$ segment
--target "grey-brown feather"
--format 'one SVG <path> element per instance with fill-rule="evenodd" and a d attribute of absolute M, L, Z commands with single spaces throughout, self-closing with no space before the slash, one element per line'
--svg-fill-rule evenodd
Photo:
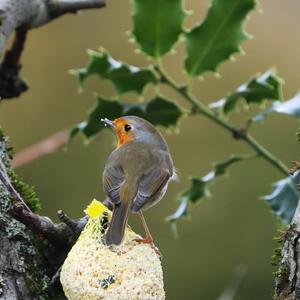
<path fill-rule="evenodd" d="M 110 225 L 106 234 L 105 241 L 107 245 L 116 244 L 114 245 L 119 245 L 122 241 L 124 234 L 124 233 L 128 218 L 128 214 L 130 207 L 130 203 L 120 203 L 114 206 L 113 214 L 112 218 L 110 222 Z"/>
<path fill-rule="evenodd" d="M 138 135 L 135 140 L 124 145 L 114 150 L 109 157 L 103 175 L 103 182 L 104 190 L 110 200 L 115 206 L 111 223 L 106 236 L 106 241 L 108 245 L 121 243 L 128 218 L 129 211 L 138 212 L 146 209 L 154 205 L 163 197 L 170 179 L 173 175 L 173 164 L 168 147 L 164 139 L 156 128 L 148 122 L 142 119 L 135 117 L 126 117 L 126 119 L 131 118 L 135 124 L 133 125 Z"/>
<path fill-rule="evenodd" d="M 164 169 L 155 169 L 143 175 L 139 184 L 138 192 L 136 197 L 133 202 L 131 209 L 131 211 L 135 213 L 141 210 L 145 210 L 154 205 L 159 201 L 160 201 L 164 194 L 166 190 L 166 186 L 170 178 L 169 170 Z"/>

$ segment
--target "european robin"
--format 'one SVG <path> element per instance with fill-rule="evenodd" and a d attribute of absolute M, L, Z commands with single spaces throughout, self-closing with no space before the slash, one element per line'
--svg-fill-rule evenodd
<path fill-rule="evenodd" d="M 129 213 L 139 213 L 146 235 L 145 239 L 137 240 L 140 242 L 149 243 L 154 247 L 153 240 L 143 215 L 143 211 L 151 207 L 160 201 L 166 192 L 169 181 L 175 175 L 175 171 L 169 149 L 167 144 L 160 132 L 149 122 L 141 118 L 134 116 L 124 116 L 113 121 L 106 119 L 100 119 L 115 131 L 118 139 L 118 143 L 116 149 L 110 154 L 105 167 L 103 175 L 103 184 L 104 190 L 113 206 L 113 215 L 105 238 L 107 246 L 113 244 L 118 245 L 122 242 L 126 225 L 129 217 Z"/>

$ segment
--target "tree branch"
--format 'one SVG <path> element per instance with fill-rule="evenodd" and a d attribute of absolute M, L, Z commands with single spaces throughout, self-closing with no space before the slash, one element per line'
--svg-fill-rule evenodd
<path fill-rule="evenodd" d="M 226 130 L 230 132 L 235 139 L 240 139 L 247 143 L 248 145 L 256 151 L 256 153 L 262 157 L 276 168 L 283 174 L 286 176 L 289 175 L 288 167 L 270 152 L 255 140 L 252 136 L 248 134 L 243 130 L 239 130 L 235 128 L 225 120 L 219 116 L 215 114 L 212 110 L 208 108 L 202 103 L 192 95 L 189 93 L 187 87 L 181 87 L 165 72 L 161 66 L 156 67 L 156 71 L 160 74 L 162 83 L 164 83 L 168 85 L 174 90 L 182 96 L 192 105 L 192 109 L 194 113 L 198 113 L 203 115 Z"/>
<path fill-rule="evenodd" d="M 16 97 L 28 89 L 27 84 L 18 76 L 21 68 L 20 59 L 24 46 L 27 31 L 33 28 L 41 26 L 67 13 L 74 13 L 82 9 L 101 8 L 105 6 L 105 0 L 0 0 L 0 56 L 3 52 L 8 39 L 13 32 L 16 31 L 15 41 L 11 49 L 6 54 L 0 66 L 0 99 L 7 99 Z"/>
<path fill-rule="evenodd" d="M 56 1 L 49 1 L 49 6 L 51 14 L 53 17 L 57 17 L 62 15 L 66 13 L 75 13 L 80 10 L 87 9 L 96 8 L 100 8 L 105 6 L 105 1 L 103 0 L 60 0 Z"/>
<path fill-rule="evenodd" d="M 13 217 L 24 224 L 29 229 L 36 234 L 43 235 L 43 237 L 47 239 L 52 245 L 58 248 L 62 248 L 66 246 L 67 242 L 65 239 L 66 237 L 63 232 L 59 226 L 53 223 L 50 218 L 44 216 L 40 216 L 25 209 L 22 203 L 16 203 L 13 208 L 10 212 Z"/>
<path fill-rule="evenodd" d="M 87 221 L 87 217 L 84 217 L 78 220 L 72 220 L 65 216 L 65 214 L 61 211 L 57 212 L 61 220 L 62 219 L 61 215 L 68 219 L 68 223 L 64 222 L 60 224 L 56 224 L 48 217 L 39 215 L 29 211 L 27 211 L 21 203 L 16 203 L 13 207 L 10 212 L 13 217 L 24 224 L 29 229 L 36 234 L 41 235 L 51 243 L 55 247 L 60 250 L 63 249 L 67 249 L 66 254 L 76 241 L 84 227 Z M 72 223 L 72 226 L 69 225 Z"/>
<path fill-rule="evenodd" d="M 15 202 L 10 210 L 10 214 L 17 220 L 21 222 L 33 232 L 37 234 L 43 235 L 52 245 L 58 248 L 65 248 L 69 250 L 72 245 L 74 244 L 81 232 L 85 225 L 87 221 L 87 217 L 77 220 L 72 220 L 65 215 L 63 211 L 59 211 L 58 215 L 63 224 L 54 224 L 50 218 L 33 213 L 27 205 L 22 197 L 16 190 L 13 186 L 7 173 L 6 172 L 5 166 L 0 159 L 0 180 L 14 200 Z"/>
<path fill-rule="evenodd" d="M 12 162 L 12 167 L 17 168 L 27 164 L 39 158 L 52 153 L 67 143 L 69 138 L 69 130 L 63 130 L 56 133 L 31 146 L 19 152 L 14 158 Z"/>
<path fill-rule="evenodd" d="M 77 12 L 82 9 L 101 8 L 105 6 L 105 0 L 2 0 L 0 3 L 0 18 L 2 22 L 0 29 L 0 52 L 3 51 L 4 47 L 9 36 L 17 29 L 21 29 L 24 31 L 41 26 L 64 14 Z"/>

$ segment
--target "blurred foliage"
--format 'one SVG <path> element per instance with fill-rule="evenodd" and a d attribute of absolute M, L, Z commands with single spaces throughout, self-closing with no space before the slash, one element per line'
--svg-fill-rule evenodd
<path fill-rule="evenodd" d="M 90 112 L 88 121 L 80 123 L 73 128 L 71 132 L 71 138 L 77 134 L 80 130 L 89 139 L 106 127 L 103 122 L 100 122 L 99 116 L 104 116 L 110 119 L 115 119 L 121 116 L 130 115 L 135 115 L 146 119 L 156 125 L 161 125 L 167 127 L 176 125 L 183 113 L 182 109 L 173 101 L 168 100 L 158 95 L 156 98 L 145 103 L 136 104 L 126 103 L 122 101 L 106 100 L 98 97 L 95 107 Z"/>
<path fill-rule="evenodd" d="M 145 68 L 139 68 L 122 63 L 114 59 L 105 51 L 95 52 L 89 50 L 90 62 L 86 67 L 73 71 L 81 83 L 91 74 L 97 74 L 102 78 L 111 81 L 119 95 L 129 91 L 142 93 L 146 85 L 151 83 L 158 87 L 163 84 L 167 84 L 192 105 L 190 114 L 202 114 L 226 130 L 230 131 L 235 139 L 244 140 L 256 153 L 243 156 L 233 156 L 224 162 L 216 164 L 213 170 L 202 178 L 191 177 L 191 187 L 181 194 L 179 199 L 180 203 L 178 210 L 167 219 L 173 223 L 188 214 L 187 209 L 190 203 L 196 203 L 202 198 L 209 195 L 209 188 L 215 178 L 225 173 L 226 168 L 232 164 L 254 156 L 262 158 L 269 162 L 284 175 L 288 176 L 275 184 L 273 191 L 270 195 L 263 198 L 270 204 L 271 209 L 286 222 L 290 222 L 298 201 L 299 193 L 295 187 L 297 177 L 291 179 L 287 167 L 267 149 L 248 134 L 251 123 L 263 119 L 268 114 L 275 112 L 300 117 L 298 94 L 291 100 L 282 102 L 281 87 L 281 80 L 272 69 L 261 75 L 257 75 L 239 87 L 232 93 L 222 99 L 207 106 L 194 97 L 192 91 L 192 77 L 202 74 L 208 71 L 215 71 L 220 64 L 229 59 L 232 54 L 241 50 L 240 44 L 248 37 L 244 29 L 247 15 L 255 6 L 255 1 L 251 0 L 240 1 L 236 0 L 227 1 L 221 0 L 213 0 L 206 16 L 202 22 L 196 25 L 188 31 L 183 30 L 182 25 L 186 14 L 183 7 L 183 1 L 177 0 L 133 0 L 133 25 L 132 34 L 142 52 L 154 58 L 151 64 Z M 120 116 L 129 115 L 136 115 L 144 118 L 155 124 L 167 127 L 177 125 L 179 120 L 184 114 L 174 100 L 170 100 L 160 94 L 156 89 L 157 95 L 155 99 L 141 104 L 129 104 L 120 100 L 98 98 L 95 107 L 90 111 L 88 121 L 84 121 L 74 127 L 71 134 L 72 138 L 79 132 L 83 132 L 86 137 L 90 138 L 99 133 L 104 127 L 100 122 L 100 118 L 105 117 L 113 119 Z M 187 72 L 186 85 L 182 86 L 178 85 L 163 68 L 161 57 L 172 49 L 180 36 L 185 42 L 187 53 L 185 67 Z M 239 99 L 244 99 L 247 105 L 254 103 L 261 104 L 265 100 L 271 100 L 271 106 L 265 111 L 245 121 L 245 127 L 241 129 L 233 127 L 227 120 L 225 115 L 237 108 Z"/>
<path fill-rule="evenodd" d="M 284 102 L 276 101 L 274 101 L 272 105 L 266 110 L 263 112 L 256 115 L 249 120 L 252 122 L 254 122 L 263 121 L 266 117 L 268 114 L 273 113 L 283 114 L 296 117 L 300 117 L 300 92 L 298 92 L 293 98 Z"/>
<path fill-rule="evenodd" d="M 262 199 L 268 202 L 271 206 L 273 211 L 281 217 L 281 218 L 289 223 L 291 222 L 294 214 L 295 208 L 297 207 L 299 196 L 299 192 L 296 187 L 296 186 L 300 179 L 300 172 L 298 171 L 293 177 L 291 176 L 274 183 L 272 193 L 269 195 L 262 197 Z"/>
<path fill-rule="evenodd" d="M 229 158 L 221 162 L 215 164 L 213 170 L 201 178 L 195 177 L 191 178 L 191 184 L 190 188 L 181 195 L 179 200 L 181 204 L 175 213 L 167 218 L 167 221 L 171 222 L 175 222 L 179 219 L 183 217 L 188 215 L 188 207 L 189 203 L 196 204 L 200 199 L 204 197 L 208 197 L 211 195 L 210 191 L 210 187 L 215 181 L 217 177 L 221 176 L 226 175 L 227 168 L 233 164 L 242 160 L 249 159 L 253 158 L 253 156 L 232 156 Z"/>
<path fill-rule="evenodd" d="M 244 84 L 237 88 L 237 90 L 232 93 L 225 98 L 211 104 L 210 103 L 210 108 L 216 109 L 222 108 L 226 114 L 234 110 L 237 106 L 239 99 L 245 99 L 248 105 L 252 103 L 260 104 L 265 100 L 277 100 L 282 98 L 281 91 L 281 82 L 278 76 L 273 70 L 270 70 L 261 75 L 253 77 L 250 81 Z"/>

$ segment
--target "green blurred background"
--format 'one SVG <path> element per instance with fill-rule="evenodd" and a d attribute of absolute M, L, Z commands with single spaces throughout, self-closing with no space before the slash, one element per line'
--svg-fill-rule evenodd
<path fill-rule="evenodd" d="M 180 173 L 180 181 L 171 184 L 168 193 L 161 203 L 145 214 L 156 242 L 164 256 L 163 261 L 167 299 L 216 299 L 228 284 L 236 266 L 243 264 L 249 269 L 235 299 L 241 300 L 271 299 L 273 287 L 271 257 L 275 244 L 272 240 L 280 223 L 270 212 L 268 207 L 258 196 L 270 193 L 270 182 L 280 179 L 281 174 L 263 160 L 254 160 L 237 164 L 231 168 L 229 177 L 219 179 L 212 189 L 213 197 L 202 200 L 200 204 L 192 208 L 191 220 L 179 223 L 179 239 L 175 240 L 169 226 L 163 219 L 177 208 L 176 197 L 188 184 L 188 175 L 206 175 L 214 161 L 222 160 L 230 154 L 247 153 L 248 147 L 241 142 L 236 142 L 224 131 L 205 119 L 198 116 L 184 119 L 180 122 L 180 134 L 163 132 L 170 146 L 176 166 Z M 77 16 L 66 16 L 44 27 L 30 32 L 23 60 L 23 74 L 32 87 L 19 99 L 1 102 L 0 121 L 17 152 L 64 128 L 68 128 L 86 117 L 86 111 L 94 104 L 93 93 L 97 92 L 107 96 L 112 95 L 113 90 L 110 84 L 94 78 L 88 80 L 83 93 L 78 93 L 78 87 L 74 78 L 67 73 L 69 69 L 83 66 L 87 62 L 86 48 L 95 49 L 101 46 L 109 50 L 113 57 L 141 67 L 150 63 L 143 55 L 133 52 L 138 47 L 129 41 L 129 37 L 125 33 L 131 28 L 131 3 L 127 1 L 108 1 L 106 9 L 85 12 Z M 263 0 L 260 6 L 251 16 L 246 30 L 254 37 L 243 44 L 246 55 L 236 55 L 236 62 L 227 62 L 221 66 L 219 79 L 212 74 L 205 75 L 204 80 L 195 80 L 194 92 L 206 103 L 219 99 L 258 72 L 262 72 L 271 67 L 276 67 L 281 77 L 285 79 L 284 96 L 288 98 L 294 95 L 300 87 L 299 72 L 299 59 L 300 41 L 298 36 L 300 1 Z M 101 175 L 106 159 L 113 147 L 114 139 L 111 132 L 105 130 L 88 146 L 78 137 L 69 145 L 67 151 L 62 150 L 38 160 L 17 170 L 26 181 L 35 186 L 43 206 L 41 213 L 56 219 L 56 210 L 63 209 L 72 217 L 82 217 L 84 207 L 94 198 L 103 199 L 104 195 L 101 186 Z M 295 119 L 283 116 L 272 116 L 263 124 L 255 125 L 252 131 L 253 135 L 270 149 L 287 164 L 298 156 L 299 150 L 295 140 L 296 129 L 299 125 Z M 184 46 L 180 41 L 175 55 L 169 55 L 164 60 L 164 65 L 177 80 L 183 80 L 182 63 L 184 55 Z M 208 1 L 186 1 L 186 8 L 195 12 L 186 21 L 186 27 L 190 27 L 201 19 L 207 11 Z M 142 232 L 138 219 L 134 216 L 129 220 L 136 230 Z M 235 114 L 232 120 L 237 124 L 242 124 L 243 118 Z M 168 89 L 161 89 L 164 94 L 175 97 Z M 125 99 L 136 99 L 136 95 L 128 95 Z M 245 115 L 255 112 L 252 108 Z"/>

